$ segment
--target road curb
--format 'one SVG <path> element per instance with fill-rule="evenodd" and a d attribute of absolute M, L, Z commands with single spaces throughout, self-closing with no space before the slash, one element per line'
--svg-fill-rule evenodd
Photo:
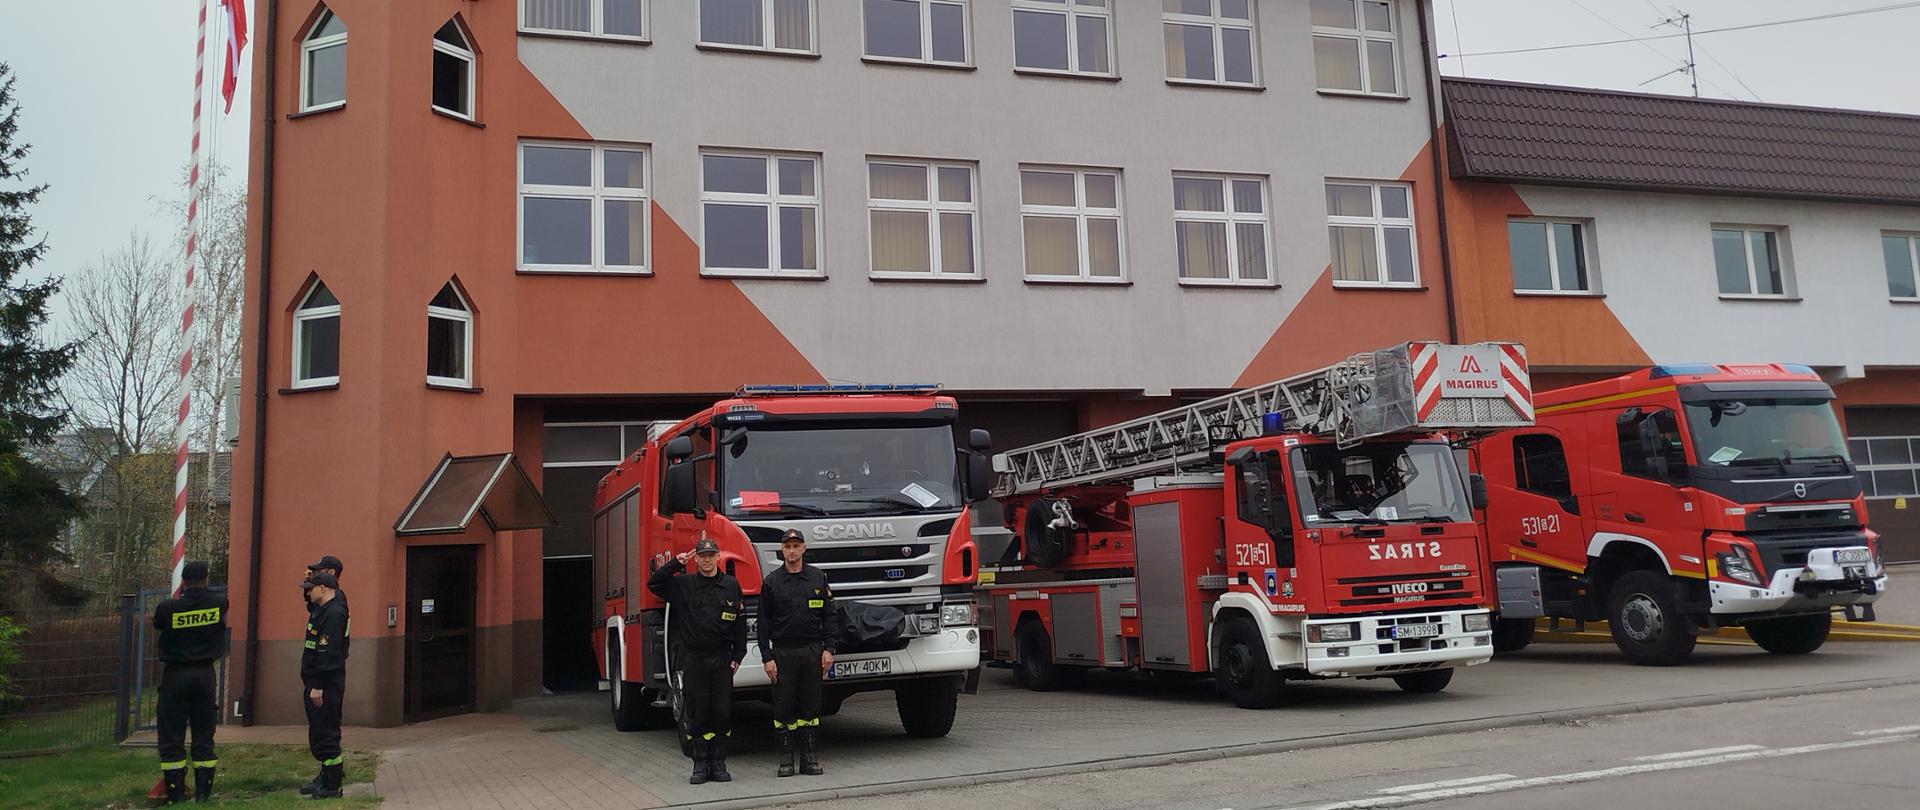
<path fill-rule="evenodd" d="M 732 810 L 972 786 L 1072 774 L 1120 770 L 1349 745 L 1406 740 L 1428 736 L 1564 723 L 1592 718 L 1811 695 L 1915 685 L 1920 685 L 1920 676 L 1858 680 L 1672 698 L 1642 702 L 1607 704 L 1540 713 L 1524 713 L 1318 736 L 1087 761 L 1061 765 L 824 789 L 759 797 L 681 804 L 672 806 L 716 810 Z"/>

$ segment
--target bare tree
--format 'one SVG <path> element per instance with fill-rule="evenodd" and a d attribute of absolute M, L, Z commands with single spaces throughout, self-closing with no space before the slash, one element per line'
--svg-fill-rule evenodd
<path fill-rule="evenodd" d="M 217 458 L 230 451 L 222 439 L 238 426 L 223 424 L 227 390 L 240 377 L 242 312 L 244 305 L 247 192 L 244 183 L 233 182 L 229 168 L 212 162 L 201 176 L 202 185 L 197 219 L 194 350 L 194 366 L 191 378 L 193 421 L 191 446 L 206 454 L 193 460 L 204 468 L 194 472 L 194 482 L 198 491 L 194 512 L 188 516 L 187 540 L 190 557 L 212 561 L 217 573 L 224 571 L 229 532 L 222 504 Z M 182 200 L 166 202 L 163 207 L 178 223 L 172 258 L 184 262 L 188 204 Z M 190 170 L 183 170 L 179 187 L 191 198 Z M 184 269 L 174 272 L 176 279 L 184 277 Z"/>

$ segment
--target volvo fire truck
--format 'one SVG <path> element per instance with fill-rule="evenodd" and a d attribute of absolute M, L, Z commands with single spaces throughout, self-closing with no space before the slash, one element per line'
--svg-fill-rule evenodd
<path fill-rule="evenodd" d="M 1136 420 L 996 455 L 997 489 L 1019 560 L 982 589 L 991 658 L 1013 665 L 1024 684 L 1043 691 L 1071 686 L 1092 669 L 1137 670 L 1172 678 L 1210 674 L 1239 707 L 1262 708 L 1278 704 L 1289 679 L 1390 677 L 1404 690 L 1420 693 L 1444 690 L 1456 667 L 1487 662 L 1492 655 L 1485 564 L 1473 514 L 1474 494 L 1457 447 L 1486 431 L 1532 423 L 1525 352 L 1517 343 L 1448 344 L 1414 342 L 1349 358 L 1332 366 Z"/>
<path fill-rule="evenodd" d="M 1619 650 L 1636 663 L 1671 666 L 1688 660 L 1699 633 L 1737 624 L 1765 651 L 1783 654 L 1810 654 L 1826 641 L 1835 609 L 1851 620 L 1869 621 L 1888 581 L 1846 442 L 1833 410 L 1834 392 L 1811 368 L 1794 365 L 1666 365 L 1539 395 L 1538 425 L 1489 437 L 1478 456 L 1490 490 L 1486 535 L 1499 584 L 1496 650 L 1519 650 L 1531 641 L 1537 616 L 1576 624 L 1604 619 Z"/>
<path fill-rule="evenodd" d="M 594 574 L 601 619 L 592 634 L 595 652 L 610 687 L 613 721 L 621 731 L 668 727 L 678 722 L 678 683 L 672 679 L 665 605 L 644 586 L 659 554 L 690 551 L 703 536 L 718 542 L 722 567 L 742 584 L 750 639 L 758 631 L 757 600 L 763 573 L 780 568 L 779 543 L 786 530 L 798 530 L 808 539 L 806 561 L 827 573 L 843 616 L 869 607 L 864 624 L 892 629 L 856 643 L 843 641 L 824 683 L 823 712 L 832 715 L 847 696 L 864 691 L 892 690 L 906 732 L 919 737 L 944 737 L 954 721 L 959 693 L 977 683 L 980 647 L 973 597 L 979 558 L 971 534 L 971 501 L 991 494 L 987 432 L 971 430 L 967 448 L 955 447 L 956 402 L 933 385 L 795 385 L 746 387 L 681 422 L 655 425 L 654 436 L 602 479 L 597 490 L 594 519 Z M 737 699 L 768 699 L 771 687 L 753 643 L 735 678 Z"/>

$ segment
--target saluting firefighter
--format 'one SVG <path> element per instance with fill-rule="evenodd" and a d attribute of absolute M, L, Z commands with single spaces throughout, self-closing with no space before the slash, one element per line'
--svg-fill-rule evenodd
<path fill-rule="evenodd" d="M 310 596 L 313 575 L 324 571 L 336 579 L 336 593 L 334 599 L 339 602 L 342 609 L 350 612 L 348 597 L 343 587 L 338 586 L 338 579 L 343 575 L 344 567 L 338 558 L 332 555 L 325 555 L 317 561 L 307 566 L 301 585 L 303 604 L 309 616 L 310 625 L 314 613 L 318 608 Z M 300 791 L 303 795 L 310 795 L 320 788 L 323 778 L 324 766 L 309 781 L 301 786 Z M 307 702 L 303 696 L 303 706 Z"/>
<path fill-rule="evenodd" d="M 309 791 L 305 785 L 301 791 L 317 799 L 342 797 L 343 774 L 340 727 L 349 641 L 349 617 L 346 603 L 340 594 L 337 577 L 325 571 L 317 571 L 310 577 L 309 600 L 315 606 L 307 626 L 300 670 L 303 687 L 303 704 L 306 710 L 310 753 L 321 765 L 319 782 Z"/>
<path fill-rule="evenodd" d="M 804 564 L 805 538 L 798 530 L 787 530 L 781 541 L 782 567 L 764 577 L 759 604 L 759 646 L 767 674 L 774 684 L 774 723 L 779 741 L 778 777 L 793 776 L 797 752 L 800 774 L 817 775 L 824 773 L 815 756 L 820 716 L 822 681 L 833 661 L 833 651 L 841 630 L 827 576 L 820 569 Z"/>
<path fill-rule="evenodd" d="M 217 763 L 214 738 L 217 713 L 215 662 L 227 653 L 227 597 L 207 589 L 208 563 L 194 560 L 183 564 L 180 595 L 160 602 L 151 620 L 158 633 L 158 654 L 165 667 L 159 686 L 157 713 L 158 747 L 167 803 L 186 801 L 187 733 L 191 727 L 195 801 L 206 802 L 211 796 Z"/>
<path fill-rule="evenodd" d="M 669 559 L 649 576 L 648 588 L 668 603 L 671 662 L 677 672 L 690 759 L 694 762 L 689 784 L 732 781 L 726 766 L 726 743 L 730 739 L 734 676 L 746 652 L 746 623 L 742 615 L 743 599 L 738 580 L 719 569 L 719 547 L 713 539 L 702 537 L 691 554 L 697 570 L 685 574 L 688 552 Z"/>

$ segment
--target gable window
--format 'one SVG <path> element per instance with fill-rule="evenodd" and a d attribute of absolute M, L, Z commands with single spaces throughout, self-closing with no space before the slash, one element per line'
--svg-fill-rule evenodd
<path fill-rule="evenodd" d="M 1920 299 L 1920 234 L 1883 233 L 1882 238 L 1883 254 L 1890 298 L 1909 300 Z"/>
<path fill-rule="evenodd" d="M 1254 177 L 1176 175 L 1173 179 L 1176 244 L 1181 282 L 1267 284 L 1270 280 L 1267 240 L 1268 217 L 1265 205 L 1265 179 Z"/>
<path fill-rule="evenodd" d="M 915 278 L 977 278 L 977 206 L 973 166 L 965 164 L 930 163 L 890 160 L 869 161 L 869 200 L 871 272 L 878 277 Z"/>
<path fill-rule="evenodd" d="M 1163 29 L 1168 80 L 1250 86 L 1257 85 L 1257 63 L 1252 0 L 1163 0 Z"/>
<path fill-rule="evenodd" d="M 1786 272 L 1783 265 L 1779 230 L 1769 228 L 1720 226 L 1712 229 L 1712 240 L 1719 291 L 1724 296 L 1787 297 Z"/>
<path fill-rule="evenodd" d="M 1411 187 L 1405 184 L 1356 181 L 1329 181 L 1326 185 L 1327 206 L 1334 282 L 1337 286 L 1409 287 L 1419 285 L 1411 204 Z"/>
<path fill-rule="evenodd" d="M 864 0 L 865 54 L 871 58 L 957 65 L 969 64 L 968 7 L 966 0 Z"/>
<path fill-rule="evenodd" d="M 323 11 L 302 43 L 301 52 L 302 71 L 300 89 L 300 110 L 305 113 L 344 106 L 346 93 L 347 26 L 330 10 Z"/>
<path fill-rule="evenodd" d="M 646 273 L 649 209 L 646 150 L 639 146 L 522 142 L 520 153 L 520 271 Z"/>
<path fill-rule="evenodd" d="M 428 304 L 427 379 L 428 384 L 467 388 L 472 386 L 471 360 L 473 341 L 473 315 L 457 287 L 449 281 Z"/>
<path fill-rule="evenodd" d="M 1539 219 L 1511 219 L 1509 223 L 1509 247 L 1514 289 L 1519 292 L 1570 293 L 1590 293 L 1594 291 L 1589 275 L 1585 225 L 1579 222 Z"/>
<path fill-rule="evenodd" d="M 558 33 L 645 41 L 648 34 L 648 0 L 520 0 L 520 30 L 545 33 Z"/>
<path fill-rule="evenodd" d="M 1310 0 L 1315 65 L 1318 89 L 1382 95 L 1399 95 L 1403 93 L 1397 47 L 1396 7 L 1389 0 Z"/>
<path fill-rule="evenodd" d="M 1026 277 L 1044 281 L 1075 280 L 1116 282 L 1124 279 L 1125 270 L 1119 172 L 1115 170 L 1090 170 L 1023 167 L 1021 171 L 1022 220 Z"/>
<path fill-rule="evenodd" d="M 434 109 L 469 120 L 473 119 L 476 66 L 476 56 L 457 22 L 450 20 L 435 33 L 433 44 L 432 105 Z"/>
<path fill-rule="evenodd" d="M 702 187 L 701 250 L 703 273 L 819 276 L 819 244 L 821 235 L 818 157 L 813 155 L 722 152 L 701 153 Z"/>
<path fill-rule="evenodd" d="M 704 45 L 807 54 L 817 53 L 814 41 L 815 9 L 813 0 L 699 0 L 699 42 Z"/>
<path fill-rule="evenodd" d="M 1112 0 L 1011 0 L 1016 70 L 1109 77 L 1115 75 L 1112 56 Z"/>
<path fill-rule="evenodd" d="M 324 284 L 316 281 L 295 309 L 292 340 L 293 368 L 292 387 L 296 389 L 337 385 L 340 379 L 341 304 Z"/>

